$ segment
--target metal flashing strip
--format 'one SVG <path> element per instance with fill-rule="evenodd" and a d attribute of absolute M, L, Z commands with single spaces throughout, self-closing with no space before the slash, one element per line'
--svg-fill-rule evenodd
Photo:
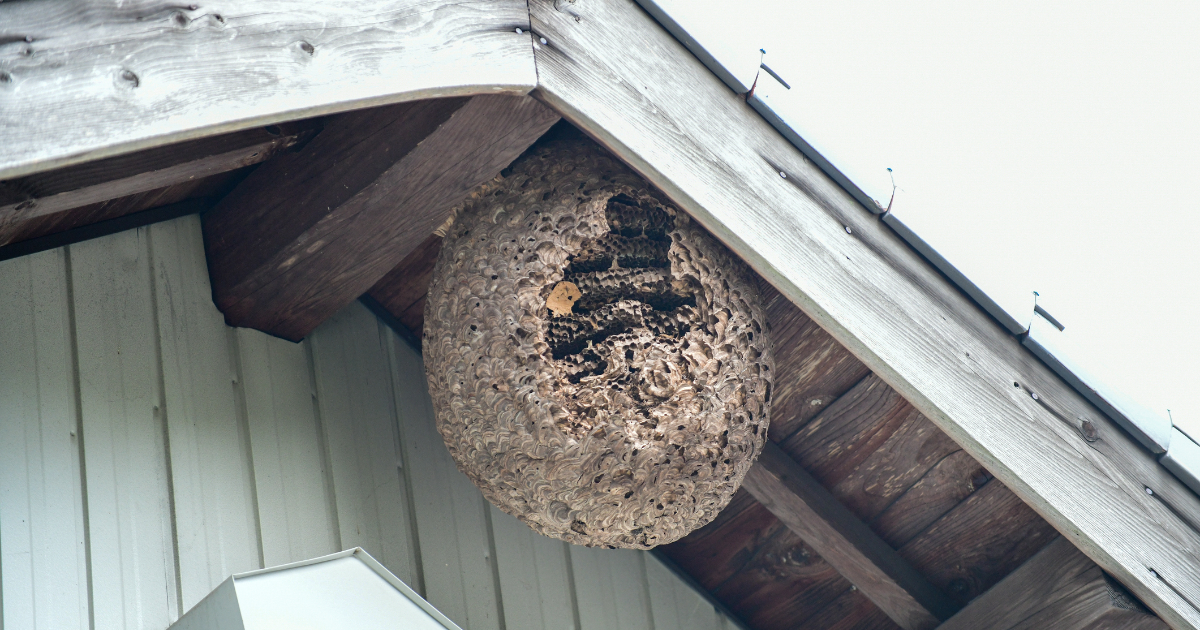
<path fill-rule="evenodd" d="M 897 210 L 903 211 L 903 203 L 896 203 L 903 198 L 903 193 L 898 191 L 893 196 L 889 211 L 883 214 L 882 219 L 890 228 L 965 293 L 1014 336 L 1020 336 L 1026 332 L 1026 327 L 996 302 L 918 235 L 904 222 Z"/>
<path fill-rule="evenodd" d="M 822 171 L 844 189 L 866 209 L 876 215 L 881 214 L 886 210 L 881 205 L 828 160 L 825 156 L 796 132 L 792 125 L 765 100 L 756 93 L 748 98 L 748 103 L 787 140 L 800 151 Z"/>
<path fill-rule="evenodd" d="M 841 186 L 865 208 L 875 214 L 882 214 L 884 208 L 831 162 L 819 151 L 797 133 L 794 127 L 779 114 L 757 91 L 747 98 L 747 102 L 786 139 L 828 176 Z M 654 0 L 635 0 L 638 4 L 735 93 L 745 96 L 752 88 L 740 80 L 693 37 Z M 767 67 L 767 72 L 785 86 L 791 88 Z"/>
<path fill-rule="evenodd" d="M 1195 492 L 1200 495 L 1200 447 L 1185 434 L 1173 427 L 1169 450 L 1161 456 L 1159 462 L 1169 471 Z"/>
<path fill-rule="evenodd" d="M 696 40 L 654 0 L 636 0 L 636 2 L 675 38 L 681 43 L 704 65 L 733 91 L 738 94 L 744 94 L 750 91 L 750 86 L 746 85 L 721 64 L 713 55 Z"/>
<path fill-rule="evenodd" d="M 1154 454 L 1161 454 L 1167 452 L 1171 443 L 1173 427 L 1169 420 L 1131 400 L 1117 390 L 1107 385 L 1072 361 L 1057 343 L 1057 336 L 1062 333 L 1050 322 L 1039 315 L 1032 318 L 1028 334 L 1021 343 L 1073 388 L 1130 434 Z"/>

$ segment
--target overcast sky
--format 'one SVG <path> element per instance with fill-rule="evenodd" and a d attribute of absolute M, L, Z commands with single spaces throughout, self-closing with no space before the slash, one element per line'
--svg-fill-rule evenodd
<path fill-rule="evenodd" d="M 771 89 L 771 101 L 840 167 L 871 189 L 889 188 L 887 166 L 906 195 L 905 219 L 927 241 L 1005 307 L 1028 322 L 1034 289 L 1042 295 L 1040 302 L 1066 326 L 1063 341 L 1079 362 L 1160 414 L 1170 409 L 1176 424 L 1200 439 L 1200 339 L 1195 320 L 1200 313 L 1200 283 L 1197 279 L 1200 218 L 1200 2 L 921 2 L 848 0 L 829 2 L 756 0 L 742 3 L 658 0 L 663 7 L 747 84 L 753 79 L 761 47 L 767 49 L 766 63 L 792 85 L 792 90 Z"/>

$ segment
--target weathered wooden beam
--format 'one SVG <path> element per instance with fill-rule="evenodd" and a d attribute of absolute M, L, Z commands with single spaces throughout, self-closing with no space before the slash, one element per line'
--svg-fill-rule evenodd
<path fill-rule="evenodd" d="M 287 123 L 206 138 L 36 174 L 0 182 L 0 243 L 4 242 L 3 235 L 19 232 L 21 224 L 47 220 L 84 206 L 204 178 L 262 162 L 312 137 L 321 128 L 317 121 Z"/>
<path fill-rule="evenodd" d="M 188 139 L 376 105 L 445 96 L 506 92 L 525 95 L 536 82 L 525 0 L 333 0 L 316 4 L 299 0 L 221 0 L 192 4 L 108 0 L 80 6 L 69 2 L 0 3 L 0 128 L 4 129 L 4 147 L 0 154 L 0 177 L 4 179 Z"/>
<path fill-rule="evenodd" d="M 892 549 L 840 503 L 808 473 L 772 442 L 767 442 L 759 461 L 746 475 L 742 486 L 901 627 L 907 630 L 930 630 L 954 613 L 958 606 L 930 584 Z"/>
<path fill-rule="evenodd" d="M 940 626 L 938 630 L 1032 630 L 1044 628 L 1059 630 L 1166 630 L 1167 626 L 1162 620 L 1151 614 L 1066 539 L 1060 537 Z"/>
<path fill-rule="evenodd" d="M 155 223 L 166 221 L 190 214 L 197 214 L 209 207 L 211 202 L 205 199 L 189 199 L 182 201 L 124 215 L 115 218 L 104 220 L 7 245 L 0 246 L 0 261 L 7 260 L 117 233 Z"/>
<path fill-rule="evenodd" d="M 1200 500 L 1139 445 L 1060 379 L 890 230 L 812 163 L 630 0 L 600 0 L 572 3 L 530 0 L 531 26 L 548 43 L 535 45 L 539 85 L 534 93 L 645 176 L 721 240 L 1063 534 L 1175 628 L 1200 628 L 1200 576 L 1195 569 L 1200 533 L 1187 522 L 1200 523 Z M 1097 440 L 1079 430 L 1083 419 L 1098 430 Z"/>
<path fill-rule="evenodd" d="M 281 157 L 260 167 L 203 219 L 214 298 L 231 325 L 255 328 L 286 339 L 299 340 L 336 311 L 360 296 L 425 240 L 467 194 L 496 175 L 559 119 L 557 115 L 529 97 L 498 95 L 411 102 L 347 115 L 332 121 L 302 151 Z"/>

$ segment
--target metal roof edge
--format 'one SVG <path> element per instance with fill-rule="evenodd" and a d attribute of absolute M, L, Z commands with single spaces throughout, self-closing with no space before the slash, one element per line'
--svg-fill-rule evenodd
<path fill-rule="evenodd" d="M 1058 346 L 1055 336 L 1061 334 L 1055 325 L 1039 316 L 1032 319 L 1028 334 L 1021 343 L 1086 399 L 1120 425 L 1146 448 L 1156 455 L 1167 452 L 1172 442 L 1172 425 L 1170 421 L 1130 400 L 1118 390 L 1111 387 L 1073 361 L 1067 352 Z"/>
<path fill-rule="evenodd" d="M 1200 447 L 1185 434 L 1173 427 L 1170 447 L 1166 453 L 1161 456 L 1160 463 L 1196 493 L 1200 495 Z"/>
<path fill-rule="evenodd" d="M 897 201 L 904 194 L 897 190 L 888 211 L 882 215 L 883 222 L 935 267 L 990 315 L 1003 327 L 1014 336 L 1021 336 L 1028 329 L 974 283 L 909 227 L 897 212 Z"/>

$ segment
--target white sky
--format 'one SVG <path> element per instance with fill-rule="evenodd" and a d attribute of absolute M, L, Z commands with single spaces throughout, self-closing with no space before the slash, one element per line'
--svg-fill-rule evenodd
<path fill-rule="evenodd" d="M 1195 320 L 1200 313 L 1200 282 L 1197 278 L 1200 220 L 1200 2 L 923 2 L 848 0 L 839 2 L 659 0 L 660 5 L 748 85 L 756 71 L 760 48 L 767 49 L 766 63 L 792 85 L 792 90 L 771 89 L 771 101 L 842 169 L 873 189 L 887 186 L 887 166 L 906 195 L 905 220 L 928 242 L 1005 307 L 1028 320 L 1033 289 L 1041 293 L 1040 302 L 1066 326 L 1063 342 L 1077 361 L 1144 404 L 1163 413 L 1169 408 L 1177 425 L 1200 438 L 1200 337 Z"/>

